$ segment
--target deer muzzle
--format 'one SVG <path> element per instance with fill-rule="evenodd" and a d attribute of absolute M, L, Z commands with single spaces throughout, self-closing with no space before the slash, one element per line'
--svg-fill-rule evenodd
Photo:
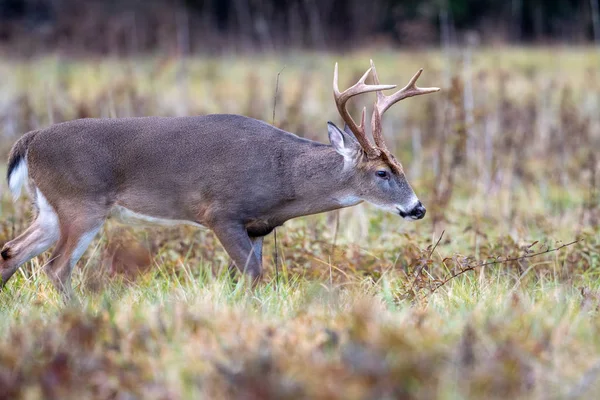
<path fill-rule="evenodd" d="M 406 212 L 399 210 L 399 212 L 400 216 L 406 219 L 414 220 L 418 220 L 423 219 L 426 213 L 426 209 L 421 202 L 422 201 L 418 201 L 412 209 Z"/>

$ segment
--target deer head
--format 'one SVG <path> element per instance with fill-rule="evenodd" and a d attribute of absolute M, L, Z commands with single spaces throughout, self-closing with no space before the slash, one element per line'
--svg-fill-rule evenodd
<path fill-rule="evenodd" d="M 349 180 L 356 197 L 409 220 L 417 220 L 423 218 L 426 210 L 415 194 L 407 180 L 402 166 L 386 146 L 383 135 L 381 119 L 383 115 L 393 104 L 409 97 L 436 92 L 440 90 L 439 88 L 420 88 L 415 85 L 423 70 L 418 71 L 404 88 L 389 96 L 384 95 L 381 91 L 395 88 L 397 85 L 381 85 L 372 59 L 371 66 L 355 85 L 342 92 L 338 89 L 338 67 L 337 62 L 334 69 L 333 90 L 337 108 L 346 125 L 343 132 L 332 123 L 328 123 L 329 139 L 336 151 L 344 157 L 345 168 L 351 176 Z M 354 96 L 369 92 L 376 92 L 377 98 L 373 108 L 371 124 L 374 145 L 367 137 L 365 127 L 366 108 L 363 108 L 360 125 L 353 120 L 346 107 L 347 101 Z M 370 85 L 364 82 L 372 72 L 374 84 Z"/>

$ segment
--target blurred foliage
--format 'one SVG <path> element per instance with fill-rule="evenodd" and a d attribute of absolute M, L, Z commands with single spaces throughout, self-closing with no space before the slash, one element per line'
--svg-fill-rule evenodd
<path fill-rule="evenodd" d="M 418 1 L 404 0 L 379 0 L 366 2 L 362 0 L 184 0 L 180 1 L 158 0 L 128 0 L 114 1 L 92 0 L 0 0 L 0 46 L 11 53 L 25 55 L 57 50 L 70 54 L 92 53 L 109 54 L 133 54 L 158 50 L 185 54 L 197 51 L 221 52 L 225 50 L 244 51 L 259 49 L 268 50 L 283 50 L 291 48 L 332 48 L 339 49 L 370 44 L 390 44 L 410 46 L 461 44 L 470 41 L 514 43 L 538 41 L 581 43 L 593 40 L 594 6 L 598 0 L 559 0 L 552 1 L 532 0 L 432 0 Z"/>

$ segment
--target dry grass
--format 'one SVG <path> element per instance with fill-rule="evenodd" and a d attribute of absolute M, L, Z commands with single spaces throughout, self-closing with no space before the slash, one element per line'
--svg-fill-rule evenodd
<path fill-rule="evenodd" d="M 597 70 L 600 54 L 587 48 L 493 49 L 473 51 L 471 64 L 463 51 L 447 55 L 436 52 L 405 53 L 291 54 L 281 57 L 198 59 L 70 60 L 2 61 L 0 75 L 12 77 L 0 83 L 0 143 L 6 150 L 20 133 L 52 122 L 86 116 L 175 115 L 220 112 L 240 113 L 271 121 L 275 76 L 282 67 L 276 125 L 310 138 L 325 141 L 327 120 L 337 121 L 330 88 L 333 60 L 340 61 L 341 82 L 352 82 L 374 58 L 382 81 L 402 84 L 423 65 L 422 85 L 442 85 L 443 93 L 405 102 L 386 115 L 384 130 L 429 212 L 424 220 L 412 225 L 363 205 L 342 211 L 337 236 L 335 214 L 298 219 L 278 230 L 280 273 L 275 281 L 272 236 L 265 245 L 267 277 L 255 292 L 227 277 L 227 257 L 211 232 L 190 229 L 129 229 L 109 222 L 81 261 L 74 278 L 82 307 L 65 309 L 40 270 L 47 256 L 28 263 L 0 295 L 0 398 L 312 398 L 335 399 L 394 398 L 592 398 L 600 394 L 600 326 L 597 318 L 600 301 L 600 246 L 597 150 L 600 138 L 600 84 Z M 430 287 L 471 262 L 518 256 L 577 239 L 583 240 L 556 253 L 478 269 L 455 278 L 431 295 Z M 22 231 L 30 218 L 26 200 L 13 205 L 5 192 L 0 201 L 0 243 Z M 443 229 L 444 237 L 434 249 Z"/>

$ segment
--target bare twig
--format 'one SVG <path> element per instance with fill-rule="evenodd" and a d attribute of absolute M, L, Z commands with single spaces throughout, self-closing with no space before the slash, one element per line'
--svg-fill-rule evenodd
<path fill-rule="evenodd" d="M 277 231 L 275 228 L 273 231 L 274 235 L 274 239 L 275 255 L 274 260 L 275 264 L 276 280 L 276 291 L 278 288 L 279 277 L 278 258 L 278 252 L 277 235 Z"/>
<path fill-rule="evenodd" d="M 335 212 L 334 210 L 335 216 L 335 221 L 334 232 L 331 246 L 331 250 L 330 252 L 331 256 L 330 263 L 333 263 L 338 233 L 339 229 L 340 215 L 340 210 L 336 210 Z"/>
<path fill-rule="evenodd" d="M 432 288 L 431 293 L 432 294 L 451 280 L 467 272 L 475 270 L 477 268 L 483 267 L 491 265 L 504 264 L 511 262 L 532 258 L 545 254 L 558 251 L 566 247 L 568 247 L 580 242 L 584 239 L 578 239 L 562 245 L 555 248 L 550 248 L 543 251 L 537 253 L 527 254 L 522 256 L 504 259 L 496 259 L 492 261 L 483 262 L 473 265 L 469 265 L 455 273 L 451 274 L 449 277 L 438 283 Z"/>
<path fill-rule="evenodd" d="M 421 261 L 415 272 L 414 277 L 414 279 L 412 283 L 411 288 L 415 296 L 417 296 L 417 290 L 415 289 L 419 276 L 420 275 L 422 270 L 425 266 L 428 260 L 430 260 L 435 250 L 441 241 L 444 235 L 445 231 L 446 230 L 443 230 L 440 235 L 440 236 L 437 241 L 431 249 L 426 259 L 425 260 L 421 259 Z"/>
<path fill-rule="evenodd" d="M 439 238 L 435 244 L 432 248 L 429 254 L 428 258 L 431 258 L 432 256 L 432 255 L 444 236 L 445 230 L 442 230 L 442 231 Z"/>
<path fill-rule="evenodd" d="M 273 107 L 272 120 L 272 125 L 275 125 L 275 117 L 277 102 L 279 82 L 280 75 L 286 67 L 284 64 L 284 67 L 277 73 L 275 90 L 274 97 Z M 279 278 L 278 256 L 277 233 L 276 227 L 273 231 L 274 235 L 274 241 L 275 253 L 274 260 L 275 264 L 276 280 L 276 289 L 278 288 Z"/>
<path fill-rule="evenodd" d="M 280 75 L 286 67 L 284 64 L 284 67 L 277 73 L 275 90 L 273 107 L 272 120 L 272 125 L 275 125 L 275 117 L 277 102 L 278 93 L 279 81 Z"/>

